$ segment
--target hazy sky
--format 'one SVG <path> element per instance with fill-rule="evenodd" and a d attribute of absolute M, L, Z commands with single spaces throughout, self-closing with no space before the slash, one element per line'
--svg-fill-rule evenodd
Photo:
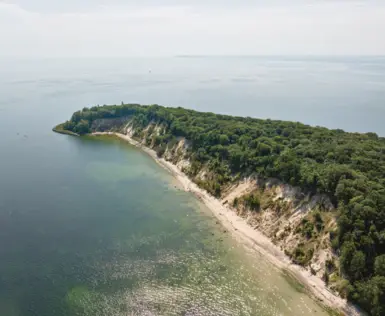
<path fill-rule="evenodd" d="M 0 0 L 0 56 L 159 56 L 184 54 L 247 55 L 325 55 L 385 55 L 385 0 L 264 0 L 83 0 Z"/>

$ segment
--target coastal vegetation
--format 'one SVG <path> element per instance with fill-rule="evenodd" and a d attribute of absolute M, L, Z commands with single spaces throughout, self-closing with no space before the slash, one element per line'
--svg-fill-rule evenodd
<path fill-rule="evenodd" d="M 111 120 L 115 123 L 113 128 L 120 129 L 128 123 L 135 128 L 135 137 L 142 138 L 150 126 L 159 126 L 163 127 L 156 133 L 151 133 L 152 140 L 147 140 L 161 157 L 182 138 L 190 143 L 186 156 L 190 163 L 190 168 L 186 171 L 192 179 L 204 168 L 208 171 L 204 179 L 200 179 L 197 184 L 219 198 L 227 186 L 243 176 L 255 174 L 262 178 L 274 178 L 313 194 L 322 194 L 327 196 L 333 204 L 337 221 L 336 229 L 328 232 L 334 253 L 339 259 L 339 275 L 342 279 L 338 290 L 371 314 L 376 316 L 385 315 L 385 139 L 373 133 L 348 133 L 338 129 L 333 130 L 321 127 L 313 127 L 299 123 L 274 120 L 264 120 L 247 117 L 239 117 L 199 112 L 181 108 L 168 108 L 156 105 L 144 106 L 133 104 L 123 104 L 116 106 L 94 106 L 74 113 L 70 120 L 61 125 L 59 130 L 81 135 L 96 131 L 106 131 L 112 128 L 103 121 Z M 298 233 L 307 239 L 311 239 L 325 228 L 323 208 L 313 211 L 308 217 L 303 218 Z M 256 213 L 260 212 L 262 201 L 258 194 L 250 193 L 241 199 L 235 200 L 233 204 L 246 206 Z M 305 265 L 313 254 L 311 249 L 306 249 L 305 244 L 300 244 L 291 256 L 294 262 Z M 328 272 L 336 269 L 334 262 L 329 262 L 324 279 L 326 283 L 331 280 Z"/>
<path fill-rule="evenodd" d="M 71 130 L 67 129 L 64 128 L 64 124 L 60 124 L 56 126 L 52 129 L 52 130 L 57 133 L 70 135 L 73 136 L 78 136 L 80 135 L 76 133 Z"/>

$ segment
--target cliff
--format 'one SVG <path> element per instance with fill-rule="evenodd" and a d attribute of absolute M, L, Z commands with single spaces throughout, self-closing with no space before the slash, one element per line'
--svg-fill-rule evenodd
<path fill-rule="evenodd" d="M 332 251 L 330 233 L 337 229 L 335 209 L 327 195 L 306 193 L 299 188 L 291 186 L 273 178 L 266 179 L 260 178 L 255 173 L 235 178 L 221 188 L 221 194 L 217 198 L 240 217 L 245 218 L 250 226 L 259 231 L 269 238 L 296 264 L 300 265 L 313 274 L 326 281 L 331 289 L 338 295 L 340 279 L 338 256 Z M 161 150 L 156 144 L 156 137 L 163 135 L 167 129 L 163 126 L 152 122 L 143 128 L 135 128 L 134 123 L 130 120 L 124 124 L 117 124 L 116 120 L 103 119 L 94 121 L 91 127 L 93 132 L 118 132 L 129 136 L 139 142 L 143 146 L 154 150 L 158 153 L 158 157 L 162 157 L 176 166 L 199 186 L 205 189 L 207 179 L 211 178 L 208 166 L 201 165 L 199 169 L 192 170 L 191 154 L 189 141 L 180 136 L 173 144 Z M 250 203 L 251 198 L 255 198 L 257 205 Z"/>
<path fill-rule="evenodd" d="M 385 250 L 384 246 L 385 226 L 385 140 L 373 133 L 360 134 L 309 126 L 296 122 L 275 121 L 198 112 L 180 108 L 168 108 L 156 105 L 144 106 L 133 104 L 123 104 L 119 106 L 107 106 L 87 108 L 74 113 L 71 119 L 62 125 L 63 130 L 82 135 L 87 133 L 108 131 L 128 134 L 145 146 L 154 150 L 158 156 L 173 163 L 198 186 L 208 192 L 233 212 L 246 219 L 250 226 L 268 236 L 294 263 L 302 266 L 318 277 L 323 279 L 330 289 L 358 304 L 374 316 L 385 315 Z"/>

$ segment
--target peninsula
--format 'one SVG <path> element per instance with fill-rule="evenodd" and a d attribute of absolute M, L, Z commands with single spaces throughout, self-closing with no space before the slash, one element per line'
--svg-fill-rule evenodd
<path fill-rule="evenodd" d="M 242 237 L 246 244 L 265 255 L 271 262 L 287 271 L 308 287 L 309 291 L 324 304 L 351 315 L 359 314 L 349 302 L 356 304 L 371 315 L 377 316 L 385 315 L 385 139 L 373 133 L 360 134 L 309 126 L 296 122 L 269 120 L 204 113 L 181 108 L 171 108 L 154 105 L 122 104 L 107 106 L 94 106 L 74 113 L 69 121 L 55 127 L 54 131 L 71 135 L 100 134 L 111 134 L 116 135 L 143 149 L 174 174 L 181 182 L 185 189 L 193 192 L 205 202 L 222 223 L 235 234 Z"/>

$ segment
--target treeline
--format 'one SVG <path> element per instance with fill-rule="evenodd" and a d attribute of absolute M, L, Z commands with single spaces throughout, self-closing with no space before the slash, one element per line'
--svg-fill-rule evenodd
<path fill-rule="evenodd" d="M 62 126 L 65 130 L 68 130 L 78 134 L 83 135 L 91 132 L 92 122 L 98 119 L 103 119 L 123 117 L 127 117 L 131 116 L 139 111 L 144 108 L 137 104 L 130 104 L 126 105 L 122 104 L 121 106 L 96 106 L 89 108 L 83 108 L 83 110 L 75 112 L 72 116 L 70 120 L 65 122 Z"/>
<path fill-rule="evenodd" d="M 139 131 L 153 122 L 162 124 L 165 128 L 164 133 L 155 137 L 154 141 L 161 156 L 168 144 L 175 143 L 176 137 L 184 137 L 191 142 L 190 155 L 191 165 L 190 172 L 192 176 L 198 172 L 203 165 L 211 170 L 211 178 L 204 184 L 205 188 L 215 195 L 220 196 L 222 187 L 240 175 L 254 172 L 265 177 L 274 177 L 308 191 L 327 194 L 338 209 L 338 231 L 331 235 L 334 250 L 340 255 L 341 272 L 349 282 L 346 288 L 348 298 L 357 303 L 373 315 L 385 315 L 385 140 L 373 133 L 361 134 L 308 126 L 301 123 L 230 116 L 198 112 L 181 108 L 167 108 L 155 105 L 151 106 L 127 105 L 109 106 L 87 108 L 75 113 L 70 120 L 63 125 L 65 129 L 81 134 L 91 132 L 93 120 L 103 118 L 130 117 Z"/>

